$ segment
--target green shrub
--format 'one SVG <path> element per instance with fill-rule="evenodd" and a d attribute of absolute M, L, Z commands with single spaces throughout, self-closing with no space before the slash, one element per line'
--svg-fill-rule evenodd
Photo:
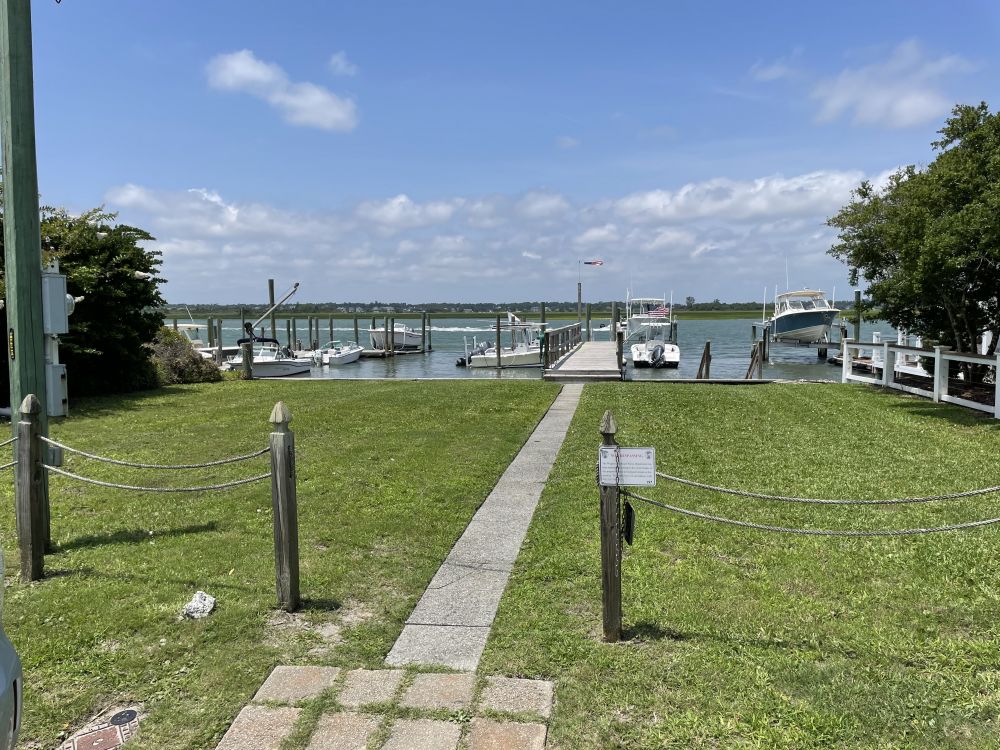
<path fill-rule="evenodd" d="M 152 351 L 152 360 L 155 367 L 159 383 L 164 385 L 222 381 L 222 374 L 213 361 L 203 358 L 192 346 L 189 340 L 172 329 L 162 327 L 156 335 L 152 344 L 148 345 Z"/>

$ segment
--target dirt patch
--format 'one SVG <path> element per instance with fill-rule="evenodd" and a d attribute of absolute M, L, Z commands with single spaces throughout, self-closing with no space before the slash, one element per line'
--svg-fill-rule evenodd
<path fill-rule="evenodd" d="M 308 613 L 290 613 L 282 611 L 275 611 L 267 622 L 267 634 L 265 638 L 265 644 L 270 647 L 286 651 L 291 643 L 298 643 L 308 646 L 307 655 L 314 657 L 324 657 L 343 642 L 342 630 L 359 625 L 372 617 L 373 613 L 362 603 L 350 599 L 334 613 L 331 619 L 322 621 L 310 620 Z"/>

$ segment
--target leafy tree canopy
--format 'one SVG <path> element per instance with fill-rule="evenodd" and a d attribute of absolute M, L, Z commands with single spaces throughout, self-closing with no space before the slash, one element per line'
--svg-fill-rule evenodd
<path fill-rule="evenodd" d="M 1000 327 L 1000 114 L 990 112 L 986 102 L 977 106 L 957 105 L 939 133 L 940 139 L 932 143 L 939 155 L 923 170 L 911 165 L 897 171 L 881 189 L 866 181 L 856 189 L 849 204 L 827 222 L 838 230 L 838 241 L 828 252 L 849 265 L 852 285 L 863 277 L 868 285 L 866 291 L 888 321 L 932 341 L 966 352 L 975 351 L 983 332 L 993 332 L 990 354 L 995 353 Z"/>
<path fill-rule="evenodd" d="M 41 228 L 44 263 L 57 258 L 62 273 L 66 275 L 68 294 L 82 298 L 70 318 L 70 332 L 60 338 L 60 360 L 67 365 L 69 389 L 73 396 L 127 391 L 155 387 L 157 380 L 147 344 L 153 341 L 161 325 L 158 309 L 164 302 L 158 287 L 165 281 L 158 276 L 159 253 L 142 248 L 139 243 L 155 239 L 141 228 L 115 224 L 118 215 L 96 208 L 74 217 L 62 208 L 41 207 Z M 0 230 L 0 280 L 3 276 L 2 234 Z M 3 375 L 8 378 L 5 359 Z"/>

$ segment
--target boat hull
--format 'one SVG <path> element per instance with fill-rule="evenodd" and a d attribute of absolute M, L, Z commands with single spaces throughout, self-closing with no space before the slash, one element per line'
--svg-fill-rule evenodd
<path fill-rule="evenodd" d="M 654 342 L 641 343 L 633 345 L 630 350 L 633 367 L 659 367 L 678 368 L 680 359 L 680 350 L 676 345 L 653 341 Z M 657 352 L 657 348 L 662 348 L 662 352 Z"/>
<path fill-rule="evenodd" d="M 515 352 L 507 351 L 501 351 L 500 362 L 500 367 L 536 367 L 541 366 L 541 354 L 539 349 Z M 497 358 L 494 350 L 486 353 L 470 356 L 468 366 L 474 368 L 497 368 Z"/>
<path fill-rule="evenodd" d="M 363 350 L 360 347 L 353 350 L 338 354 L 332 353 L 324 353 L 323 358 L 323 364 L 329 366 L 338 366 L 352 363 L 358 361 Z"/>
<path fill-rule="evenodd" d="M 267 378 L 286 377 L 310 373 L 311 362 L 302 362 L 294 360 L 261 360 L 252 362 L 253 378 Z M 228 370 L 239 370 L 242 366 L 241 362 L 229 362 Z"/>
<path fill-rule="evenodd" d="M 393 332 L 393 348 L 396 350 L 416 350 L 420 348 L 421 338 L 420 334 L 412 331 L 398 329 Z M 385 349 L 385 329 L 373 329 L 369 331 L 373 349 Z"/>
<path fill-rule="evenodd" d="M 777 316 L 771 320 L 771 334 L 773 339 L 803 343 L 813 343 L 821 341 L 827 336 L 835 318 L 839 312 L 835 310 L 810 310 L 799 312 L 792 312 Z"/>

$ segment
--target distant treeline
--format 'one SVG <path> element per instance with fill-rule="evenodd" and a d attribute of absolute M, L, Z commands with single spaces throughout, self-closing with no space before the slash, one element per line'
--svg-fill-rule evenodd
<path fill-rule="evenodd" d="M 416 313 L 455 314 L 511 312 L 540 312 L 542 301 L 526 301 L 502 303 L 411 303 L 374 301 L 366 302 L 288 303 L 281 308 L 281 314 L 295 316 L 349 314 L 368 315 L 382 313 Z M 257 304 L 189 304 L 167 304 L 161 310 L 165 318 L 186 318 L 189 311 L 192 317 L 240 317 L 241 313 L 247 317 L 259 316 L 267 310 L 267 305 Z M 761 310 L 761 302 L 722 302 L 717 299 L 710 302 L 695 302 L 689 298 L 687 304 L 675 303 L 675 310 L 697 312 L 732 311 L 757 312 Z M 576 301 L 545 301 L 545 310 L 551 313 L 576 313 L 577 305 Z M 593 311 L 611 311 L 612 301 L 589 302 Z M 853 308 L 853 300 L 842 300 L 835 304 L 841 309 Z"/>

